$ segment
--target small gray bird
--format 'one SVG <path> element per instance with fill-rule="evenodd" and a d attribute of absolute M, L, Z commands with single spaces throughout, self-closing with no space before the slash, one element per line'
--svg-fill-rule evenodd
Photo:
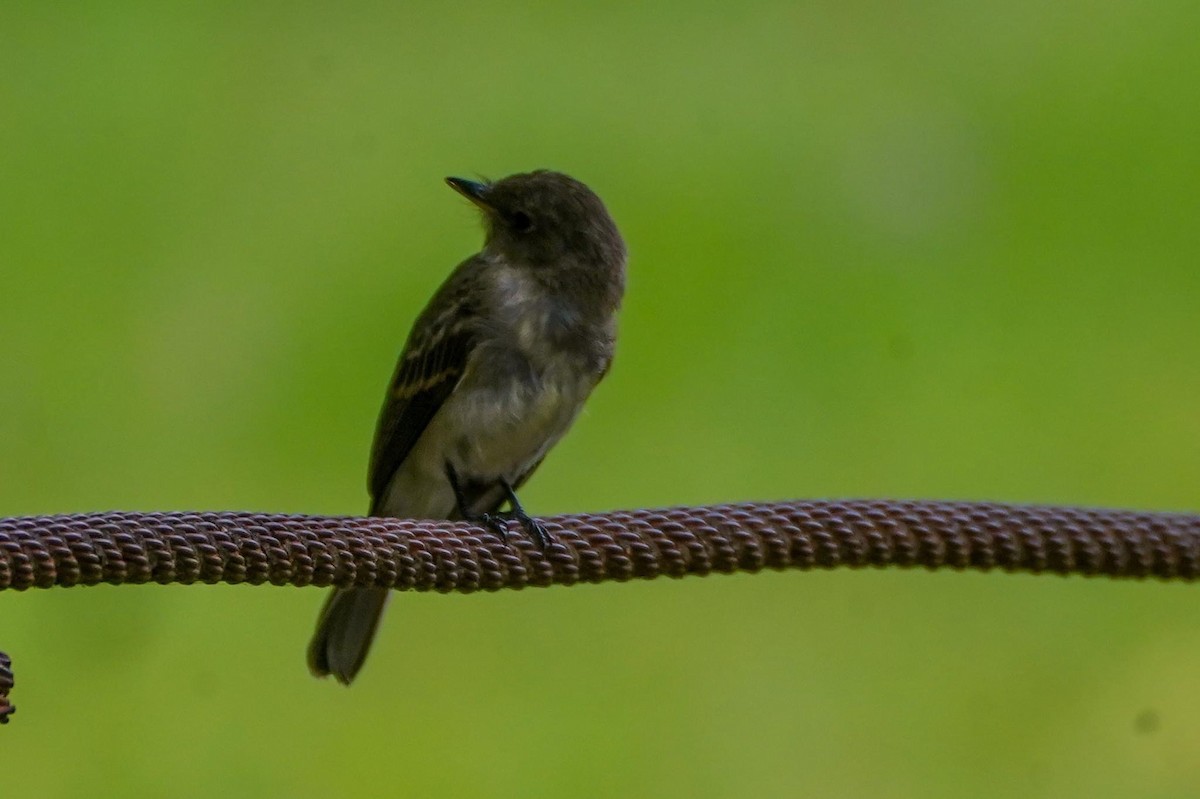
<path fill-rule="evenodd" d="M 541 170 L 486 183 L 447 177 L 446 182 L 482 210 L 486 231 L 484 249 L 459 265 L 432 298 L 410 332 L 381 411 L 373 444 L 368 481 L 372 516 L 471 520 L 484 524 L 506 540 L 507 521 L 515 519 L 543 550 L 550 541 L 544 528 L 526 514 L 515 494 L 574 421 L 588 395 L 608 370 L 614 352 L 617 312 L 623 295 L 626 252 L 622 238 L 601 200 L 584 184 L 559 172 Z M 387 589 L 336 589 L 324 606 L 308 651 L 309 668 L 317 676 L 331 675 L 348 685 L 362 666 L 388 596 Z M 510 511 L 497 513 L 506 501 Z"/>

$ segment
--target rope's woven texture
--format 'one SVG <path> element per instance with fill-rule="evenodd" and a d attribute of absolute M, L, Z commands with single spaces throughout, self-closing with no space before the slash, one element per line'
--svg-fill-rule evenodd
<path fill-rule="evenodd" d="M 765 569 L 885 566 L 1019 571 L 1187 580 L 1200 576 L 1200 515 L 993 504 L 862 500 L 858 501 L 762 503 L 572 515 L 542 519 L 555 542 L 542 553 L 514 525 L 507 544 L 492 532 L 467 523 L 376 518 L 300 516 L 234 512 L 160 513 L 121 512 L 0 519 L 0 588 L 22 590 L 34 587 L 135 583 L 260 583 L 330 586 L 380 586 L 404 590 L 459 592 Z"/>
<path fill-rule="evenodd" d="M 765 569 L 886 566 L 1019 571 L 1190 580 L 1200 575 L 1200 515 L 972 503 L 866 501 L 794 502 L 628 511 L 555 517 L 542 520 L 555 542 L 543 553 L 515 529 L 506 544 L 494 533 L 467 523 L 376 518 L 300 516 L 234 512 L 156 513 L 118 512 L 0 519 L 0 589 L 130 583 L 260 583 L 349 587 L 375 585 L 403 590 L 472 591 Z M 0 724 L 16 709 L 7 699 L 13 684 L 11 661 L 0 652 Z"/>

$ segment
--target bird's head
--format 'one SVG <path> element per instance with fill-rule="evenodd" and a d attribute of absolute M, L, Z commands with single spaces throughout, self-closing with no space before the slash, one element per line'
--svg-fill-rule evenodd
<path fill-rule="evenodd" d="M 513 175 L 494 182 L 476 181 L 453 177 L 445 179 L 448 184 L 482 210 L 487 233 L 485 248 L 516 266 L 557 269 L 581 268 L 603 270 L 623 270 L 626 248 L 614 222 L 599 197 L 581 182 L 559 172 L 539 170 Z"/>

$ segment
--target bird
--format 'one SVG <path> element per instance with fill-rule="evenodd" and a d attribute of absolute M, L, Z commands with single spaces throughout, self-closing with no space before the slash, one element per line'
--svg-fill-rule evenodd
<path fill-rule="evenodd" d="M 545 528 L 525 511 L 516 494 L 572 424 L 594 388 L 609 371 L 616 345 L 618 312 L 624 295 L 627 252 L 622 236 L 602 200 L 585 184 L 560 172 L 542 169 L 490 181 L 447 177 L 446 183 L 480 210 L 485 234 L 482 250 L 459 264 L 432 297 L 410 330 L 384 399 L 371 450 L 368 480 L 371 516 L 463 520 L 480 523 L 508 542 L 508 522 L 515 521 L 543 552 L 553 541 Z M 335 588 L 323 607 L 307 652 L 310 672 L 349 685 L 363 666 L 388 597 L 388 588 Z"/>

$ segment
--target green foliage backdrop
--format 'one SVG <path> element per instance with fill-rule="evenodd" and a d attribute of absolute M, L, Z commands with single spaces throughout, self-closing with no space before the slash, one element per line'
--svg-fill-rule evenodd
<path fill-rule="evenodd" d="M 253 509 L 323 513 L 363 512 L 366 452 L 384 385 L 410 321 L 450 268 L 480 244 L 475 214 L 440 179 L 556 167 L 589 182 L 609 203 L 633 254 L 619 356 L 608 381 L 523 496 L 535 512 L 791 497 L 891 496 L 1075 503 L 1162 509 L 1200 508 L 1200 237 L 1197 167 L 1200 6 L 1193 2 L 601 4 L 157 4 L 116 1 L 88 8 L 13 2 L 0 9 L 0 515 L 104 509 Z M 19 715 L 0 735 L 5 795 L 252 796 L 1192 796 L 1200 777 L 1200 588 L 992 575 L 841 573 L 772 574 L 470 596 L 397 595 L 371 661 L 353 690 L 311 680 L 301 657 L 322 591 L 237 587 L 110 587 L 0 595 L 0 646 L 17 658 Z"/>

